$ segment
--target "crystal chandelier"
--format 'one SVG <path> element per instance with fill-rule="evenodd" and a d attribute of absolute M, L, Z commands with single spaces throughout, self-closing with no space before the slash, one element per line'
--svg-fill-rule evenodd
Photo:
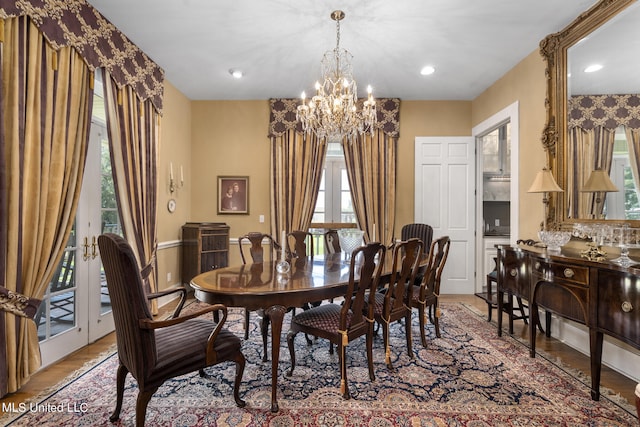
<path fill-rule="evenodd" d="M 372 94 L 371 86 L 367 87 L 368 98 L 363 102 L 362 109 L 358 112 L 357 86 L 353 77 L 351 63 L 352 55 L 345 49 L 340 49 L 340 22 L 345 16 L 343 11 L 337 10 L 331 13 L 331 17 L 336 23 L 337 40 L 335 49 L 326 52 L 321 63 L 323 84 L 317 81 L 315 85 L 316 93 L 307 104 L 305 92 L 302 93 L 302 104 L 297 109 L 297 119 L 301 122 L 304 132 L 309 134 L 315 133 L 320 138 L 338 139 L 344 137 L 352 140 L 359 134 L 370 133 L 373 137 L 376 120 L 376 104 Z"/>

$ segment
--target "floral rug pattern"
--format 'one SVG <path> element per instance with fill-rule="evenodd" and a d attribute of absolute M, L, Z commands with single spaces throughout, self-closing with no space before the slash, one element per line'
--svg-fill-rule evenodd
<path fill-rule="evenodd" d="M 285 376 L 291 363 L 284 333 L 280 352 L 279 397 L 280 412 L 270 413 L 271 362 L 262 362 L 262 345 L 256 316 L 252 316 L 250 339 L 242 344 L 247 361 L 241 392 L 248 405 L 238 409 L 233 402 L 232 390 L 235 368 L 233 364 L 218 365 L 207 371 L 214 378 L 202 379 L 195 373 L 167 381 L 154 395 L 147 410 L 146 425 L 151 426 L 364 426 L 577 426 L 630 426 L 638 423 L 631 405 L 619 405 L 603 396 L 599 402 L 591 401 L 588 386 L 541 356 L 531 359 L 525 346 L 509 336 L 497 337 L 495 326 L 463 304 L 441 304 L 441 338 L 436 338 L 433 327 L 429 325 L 428 348 L 423 348 L 419 340 L 418 318 L 414 315 L 412 328 L 415 358 L 410 358 L 406 351 L 404 325 L 394 322 L 390 332 L 392 362 L 397 371 L 391 372 L 386 368 L 381 335 L 377 334 L 374 344 L 375 382 L 369 382 L 364 337 L 347 346 L 349 384 L 352 398 L 346 402 L 340 396 L 337 354 L 329 354 L 327 341 L 318 339 L 309 347 L 301 333 L 296 338 L 296 367 L 292 377 Z M 75 378 L 66 380 L 58 388 L 39 399 L 14 408 L 4 408 L 0 421 L 12 426 L 84 426 L 111 425 L 108 418 L 115 406 L 115 377 L 118 357 L 112 354 Z M 121 418 L 114 426 L 135 425 L 135 402 L 138 387 L 128 375 Z M 229 309 L 228 327 L 239 335 L 243 334 L 243 309 Z M 288 314 L 283 329 L 288 325 Z"/>

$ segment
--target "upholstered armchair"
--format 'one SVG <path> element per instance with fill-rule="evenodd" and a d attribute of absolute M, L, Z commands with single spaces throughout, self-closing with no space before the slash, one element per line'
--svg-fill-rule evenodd
<path fill-rule="evenodd" d="M 145 295 L 139 267 L 133 252 L 127 241 L 118 235 L 109 233 L 99 236 L 98 241 L 114 316 L 119 363 L 116 382 L 117 401 L 115 410 L 110 418 L 112 422 L 118 419 L 121 412 L 126 374 L 131 373 L 137 382 L 139 390 L 136 406 L 136 425 L 143 427 L 148 403 L 155 392 L 167 379 L 183 375 L 193 371 L 199 371 L 201 376 L 205 376 L 204 368 L 228 361 L 236 363 L 236 373 L 233 394 L 237 406 L 242 407 L 246 404 L 240 397 L 239 390 L 245 365 L 245 359 L 241 351 L 241 341 L 237 336 L 223 327 L 227 317 L 227 310 L 224 305 L 216 304 L 187 315 L 179 315 L 187 292 L 184 288 L 176 288 L 155 294 Z M 182 293 L 182 298 L 172 317 L 166 320 L 155 320 L 148 309 L 147 300 L 173 292 Z M 199 316 L 214 311 L 222 315 L 217 323 Z"/>

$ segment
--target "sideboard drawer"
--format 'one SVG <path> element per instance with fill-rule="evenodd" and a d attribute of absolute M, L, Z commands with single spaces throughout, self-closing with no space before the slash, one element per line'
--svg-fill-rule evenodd
<path fill-rule="evenodd" d="M 538 278 L 550 282 L 559 282 L 570 283 L 576 285 L 583 285 L 587 287 L 589 283 L 589 268 L 587 267 L 572 265 L 556 262 L 552 262 L 539 258 L 532 258 L 532 273 Z"/>
<path fill-rule="evenodd" d="M 598 273 L 598 289 L 597 328 L 640 349 L 640 277 L 623 272 L 600 269 Z"/>

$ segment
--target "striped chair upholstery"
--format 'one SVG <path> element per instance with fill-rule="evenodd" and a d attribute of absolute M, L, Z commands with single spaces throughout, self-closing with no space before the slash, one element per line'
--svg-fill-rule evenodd
<path fill-rule="evenodd" d="M 411 223 L 403 226 L 401 230 L 401 240 L 404 241 L 408 240 L 412 238 L 416 238 L 422 241 L 423 245 L 423 251 L 425 255 L 428 254 L 432 242 L 433 236 L 433 227 L 427 224 L 417 223 Z"/>
<path fill-rule="evenodd" d="M 169 289 L 155 294 L 145 295 L 140 269 L 130 246 L 126 240 L 115 234 L 108 233 L 99 236 L 98 241 L 114 316 L 119 364 L 116 381 L 117 397 L 116 408 L 110 419 L 114 423 L 119 417 L 123 399 L 126 374 L 131 373 L 138 385 L 139 394 L 136 405 L 136 425 L 143 426 L 148 403 L 155 392 L 167 379 L 198 371 L 204 376 L 203 368 L 227 361 L 236 363 L 236 373 L 233 394 L 237 406 L 242 407 L 246 405 L 239 395 L 239 389 L 245 365 L 245 359 L 241 351 L 241 340 L 223 326 L 227 317 L 227 308 L 220 304 L 212 305 L 189 315 L 179 316 L 187 290 L 182 287 Z M 148 308 L 147 300 L 175 292 L 182 293 L 182 299 L 170 320 L 154 320 Z M 222 315 L 218 324 L 198 317 L 215 310 Z"/>

